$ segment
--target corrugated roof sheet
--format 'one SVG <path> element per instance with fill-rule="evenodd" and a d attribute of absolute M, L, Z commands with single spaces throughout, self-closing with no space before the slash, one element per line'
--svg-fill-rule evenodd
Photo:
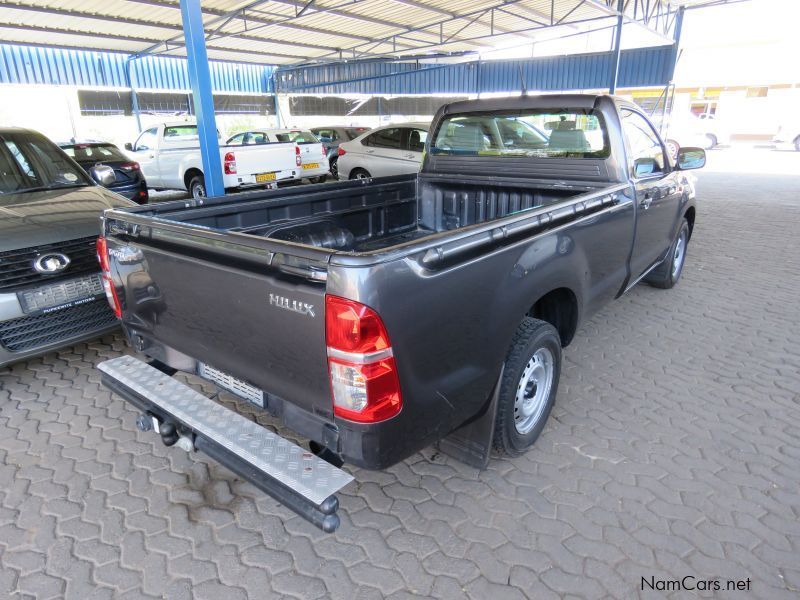
<path fill-rule="evenodd" d="M 209 58 L 228 61 L 288 65 L 345 58 L 393 55 L 398 56 L 437 51 L 472 51 L 493 46 L 500 35 L 504 42 L 528 43 L 533 29 L 556 26 L 570 33 L 581 23 L 607 24 L 613 21 L 613 0 L 529 0 L 316 0 L 312 3 L 298 0 L 202 0 Z M 179 0 L 0 0 L 0 42 L 98 49 L 136 53 L 147 51 L 179 56 L 184 52 Z M 667 28 L 677 4 L 700 4 L 710 0 L 627 0 L 626 17 L 642 19 L 646 11 L 650 27 Z"/>

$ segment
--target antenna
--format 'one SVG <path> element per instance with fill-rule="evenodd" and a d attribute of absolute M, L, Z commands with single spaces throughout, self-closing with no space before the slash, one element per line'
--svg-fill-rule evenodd
<path fill-rule="evenodd" d="M 524 74 L 521 63 L 518 63 L 518 69 L 521 85 L 522 92 L 521 95 L 523 96 L 527 96 L 527 87 Z"/>

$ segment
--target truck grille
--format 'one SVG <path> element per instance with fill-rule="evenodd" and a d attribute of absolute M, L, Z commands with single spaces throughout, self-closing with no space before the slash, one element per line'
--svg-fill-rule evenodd
<path fill-rule="evenodd" d="M 0 345 L 11 352 L 20 352 L 55 343 L 63 340 L 109 327 L 118 321 L 104 297 L 96 300 L 51 313 L 28 317 L 23 317 L 0 322 Z"/>
<path fill-rule="evenodd" d="M 95 246 L 96 236 L 78 239 L 32 247 L 0 252 L 0 291 L 8 291 L 31 285 L 36 285 L 62 278 L 72 278 L 81 275 L 99 272 L 99 265 L 96 256 L 96 250 Z M 70 259 L 70 263 L 66 269 L 56 274 L 41 274 L 36 271 L 33 266 L 34 261 L 39 255 L 52 252 L 64 254 Z"/>

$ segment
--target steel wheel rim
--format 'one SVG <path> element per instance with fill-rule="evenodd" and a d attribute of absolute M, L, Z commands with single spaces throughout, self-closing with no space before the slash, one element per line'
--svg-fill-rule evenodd
<path fill-rule="evenodd" d="M 554 375 L 554 358 L 552 353 L 549 349 L 542 347 L 535 352 L 525 367 L 519 381 L 514 404 L 514 415 L 515 427 L 518 433 L 523 434 L 529 433 L 539 421 L 545 409 L 552 387 Z"/>
<path fill-rule="evenodd" d="M 358 172 L 356 175 L 356 179 L 366 179 L 367 177 L 367 175 L 363 172 Z"/>
<path fill-rule="evenodd" d="M 198 184 L 194 187 L 193 192 L 193 197 L 196 198 L 201 198 L 206 196 L 204 186 L 200 184 Z"/>
<path fill-rule="evenodd" d="M 682 231 L 677 241 L 673 257 L 672 275 L 675 279 L 679 274 L 682 268 L 685 256 L 686 244 L 686 233 Z"/>
<path fill-rule="evenodd" d="M 330 166 L 330 171 L 332 175 L 334 178 L 338 178 L 338 173 L 337 162 L 339 161 L 331 161 Z"/>

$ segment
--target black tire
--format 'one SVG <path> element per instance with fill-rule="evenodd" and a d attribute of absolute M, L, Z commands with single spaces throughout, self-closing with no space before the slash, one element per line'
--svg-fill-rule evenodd
<path fill-rule="evenodd" d="M 370 178 L 371 174 L 365 169 L 361 168 L 356 168 L 351 171 L 349 177 L 350 180 L 357 179 L 363 179 Z"/>
<path fill-rule="evenodd" d="M 329 170 L 334 180 L 338 179 L 338 157 L 332 157 L 329 162 Z"/>
<path fill-rule="evenodd" d="M 189 184 L 189 192 L 192 198 L 202 198 L 207 196 L 207 193 L 205 185 L 204 177 L 201 173 L 192 177 Z"/>
<path fill-rule="evenodd" d="M 800 136 L 799 136 L 794 139 L 794 147 L 796 151 L 800 152 Z"/>
<path fill-rule="evenodd" d="M 709 133 L 705 135 L 706 142 L 703 147 L 704 149 L 708 150 L 712 149 L 717 146 L 718 142 L 717 137 L 713 134 Z"/>
<path fill-rule="evenodd" d="M 681 226 L 677 234 L 670 247 L 669 252 L 665 260 L 652 271 L 645 279 L 646 282 L 655 287 L 663 289 L 669 289 L 675 286 L 678 282 L 682 273 L 689 241 L 689 225 L 687 220 L 683 219 Z M 679 255 L 679 244 L 682 244 Z"/>
<path fill-rule="evenodd" d="M 309 178 L 310 183 L 315 184 L 322 183 L 326 181 L 327 177 L 327 175 L 322 175 L 317 177 Z"/>
<path fill-rule="evenodd" d="M 499 395 L 493 438 L 493 447 L 498 454 L 512 456 L 520 455 L 532 446 L 544 428 L 556 398 L 561 366 L 561 342 L 558 332 L 550 323 L 526 317 L 519 326 L 513 337 L 506 359 Z M 548 355 L 551 362 L 549 368 L 539 372 L 545 378 L 541 381 L 531 369 L 531 364 Z M 526 409 L 532 413 L 526 415 Z M 528 400 L 533 405 L 527 406 Z M 521 396 L 518 403 L 518 392 Z"/>

